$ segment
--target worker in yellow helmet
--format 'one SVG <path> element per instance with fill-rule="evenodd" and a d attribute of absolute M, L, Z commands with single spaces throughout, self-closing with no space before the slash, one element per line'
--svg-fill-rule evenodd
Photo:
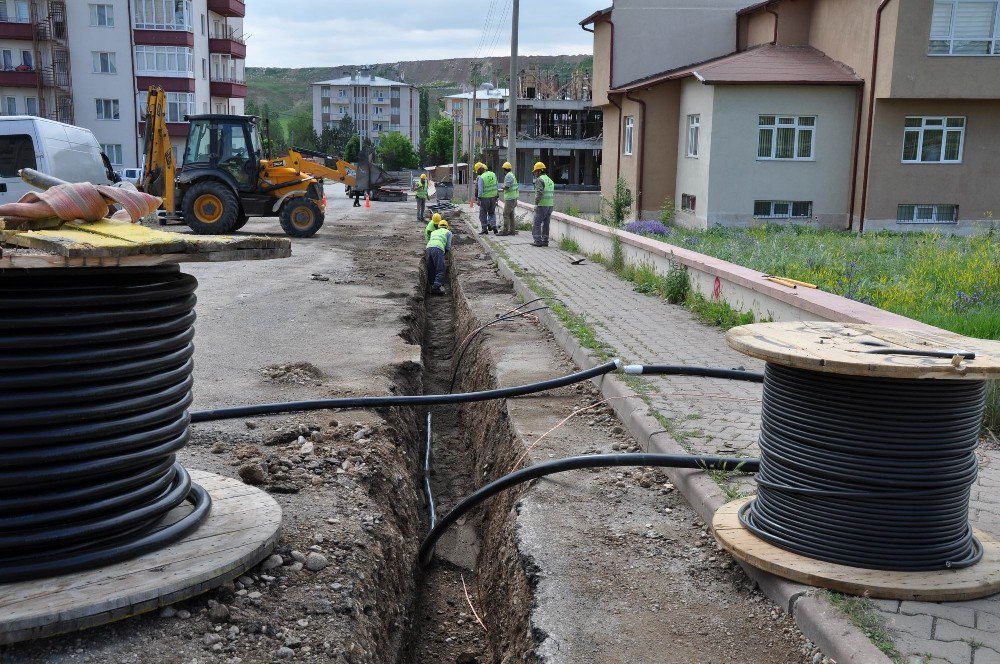
<path fill-rule="evenodd" d="M 429 241 L 431 233 L 438 228 L 440 224 L 443 220 L 442 216 L 438 213 L 434 213 L 431 220 L 425 228 L 425 241 Z"/>
<path fill-rule="evenodd" d="M 534 187 L 535 195 L 534 199 L 535 209 L 533 224 L 533 245 L 539 247 L 548 246 L 548 240 L 551 214 L 554 206 L 554 182 L 546 173 L 546 165 L 542 162 L 537 162 L 532 169 L 535 177 L 535 183 Z"/>
<path fill-rule="evenodd" d="M 519 185 L 515 176 L 512 172 L 512 164 L 509 162 L 505 162 L 502 166 L 505 176 L 500 187 L 503 197 L 504 204 L 503 211 L 503 227 L 499 235 L 506 236 L 517 234 L 515 218 L 515 212 L 518 199 L 518 189 Z"/>
<path fill-rule="evenodd" d="M 480 214 L 481 234 L 485 235 L 492 231 L 497 234 L 496 210 L 498 199 L 498 185 L 497 176 L 484 163 L 477 163 L 474 170 L 477 175 L 477 196 L 480 207 Z"/>
<path fill-rule="evenodd" d="M 442 219 L 438 223 L 438 228 L 431 232 L 426 245 L 425 256 L 427 267 L 427 278 L 431 283 L 430 293 L 437 295 L 445 294 L 442 288 L 446 275 L 447 264 L 446 259 L 446 252 L 452 248 L 452 235 L 447 221 Z"/>
<path fill-rule="evenodd" d="M 428 196 L 428 189 L 427 174 L 421 174 L 416 185 L 415 195 L 417 203 L 417 217 L 418 221 L 423 222 L 425 218 L 425 209 Z"/>

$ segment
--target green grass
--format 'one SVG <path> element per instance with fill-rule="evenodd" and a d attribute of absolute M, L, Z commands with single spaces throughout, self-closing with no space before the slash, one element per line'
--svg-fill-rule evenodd
<path fill-rule="evenodd" d="M 567 237 L 563 237 L 559 242 L 559 248 L 564 251 L 571 253 L 580 253 L 581 249 L 579 245 L 576 241 L 571 238 Z"/>
<path fill-rule="evenodd" d="M 846 596 L 835 592 L 823 591 L 832 604 L 844 612 L 859 629 L 888 657 L 896 664 L 901 664 L 905 661 L 901 653 L 897 650 L 892 637 L 886 628 L 884 620 L 868 598 Z"/>

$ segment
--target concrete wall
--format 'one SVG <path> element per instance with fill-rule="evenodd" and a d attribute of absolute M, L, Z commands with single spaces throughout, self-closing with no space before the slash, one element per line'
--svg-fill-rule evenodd
<path fill-rule="evenodd" d="M 988 218 L 990 211 L 1000 218 L 1000 190 L 997 186 L 998 178 L 997 154 L 1000 143 L 1000 100 L 965 100 L 955 101 L 933 100 L 880 100 L 876 107 L 875 130 L 873 136 L 873 152 L 866 229 L 889 228 L 896 230 L 936 230 L 948 233 L 965 233 L 992 227 Z M 962 164 L 901 164 L 905 117 L 909 115 L 954 115 L 967 117 Z M 898 204 L 959 204 L 960 224 L 897 224 L 896 219 Z"/>
<path fill-rule="evenodd" d="M 892 58 L 891 97 L 947 99 L 965 98 L 972 99 L 1000 99 L 1000 56 L 928 56 L 930 29 L 934 0 L 905 0 L 899 3 L 897 33 L 893 50 L 887 52 L 887 58 Z"/>
<path fill-rule="evenodd" d="M 856 88 L 847 86 L 716 86 L 711 142 L 712 150 L 707 214 L 709 225 L 743 226 L 753 223 L 754 200 L 812 201 L 814 221 L 822 227 L 846 228 L 856 103 Z M 774 161 L 757 159 L 758 122 L 760 114 L 816 115 L 814 157 L 813 161 Z"/>
<path fill-rule="evenodd" d="M 681 81 L 681 95 L 678 121 L 677 172 L 674 202 L 677 223 L 690 228 L 705 228 L 707 224 L 707 213 L 710 208 L 709 178 L 712 153 L 712 145 L 713 109 L 716 87 L 703 84 L 693 77 Z M 692 114 L 700 114 L 700 124 L 699 155 L 695 157 L 687 157 L 688 117 Z M 694 195 L 696 199 L 695 213 L 691 213 L 681 209 L 682 194 Z"/>
<path fill-rule="evenodd" d="M 609 104 L 607 93 L 611 86 L 611 44 L 612 26 L 609 22 L 602 20 L 594 24 L 593 56 L 592 92 L 594 106 L 605 106 Z M 609 108 L 603 108 L 606 115 Z"/>

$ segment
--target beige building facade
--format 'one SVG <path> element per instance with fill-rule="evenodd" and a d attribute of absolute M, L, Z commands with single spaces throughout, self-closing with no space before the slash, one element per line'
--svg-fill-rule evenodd
<path fill-rule="evenodd" d="M 1000 170 L 990 157 L 1000 151 L 1000 20 L 998 3 L 960 0 L 770 0 L 734 10 L 728 54 L 690 66 L 682 65 L 631 81 L 620 78 L 614 67 L 623 57 L 644 58 L 647 50 L 621 40 L 616 18 L 620 3 L 586 18 L 583 27 L 594 30 L 594 97 L 605 112 L 602 188 L 607 192 L 619 175 L 631 184 L 641 202 L 637 215 L 649 219 L 667 199 L 675 201 L 678 222 L 695 227 L 808 221 L 826 227 L 851 229 L 936 230 L 961 234 L 993 226 L 993 211 L 1000 208 L 1000 191 L 995 186 Z M 672 31 L 697 32 L 698 22 L 683 26 L 663 22 L 660 43 L 671 44 Z M 691 115 L 698 116 L 699 156 L 687 154 Z M 786 141 L 800 139 L 804 131 L 813 143 L 805 157 Z M 767 137 L 776 142 L 777 155 L 758 156 Z M 653 24 L 663 12 L 649 10 L 645 22 Z M 678 156 L 672 164 L 661 158 L 665 149 Z M 700 35 L 711 42 L 712 29 Z M 643 117 L 656 119 L 642 127 Z M 776 124 L 767 132 L 772 115 Z"/>

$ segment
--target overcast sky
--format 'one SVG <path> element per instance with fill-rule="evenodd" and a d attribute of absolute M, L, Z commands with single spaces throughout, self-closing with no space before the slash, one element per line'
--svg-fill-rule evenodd
<path fill-rule="evenodd" d="M 246 0 L 247 10 L 243 31 L 249 36 L 247 66 L 298 67 L 332 66 L 506 54 L 509 50 L 511 0 L 436 0 L 430 3 L 398 0 L 376 0 L 345 2 L 330 0 Z M 592 50 L 591 34 L 582 30 L 577 23 L 596 10 L 610 5 L 611 0 L 525 0 L 521 2 L 519 53 L 533 55 L 590 54 Z"/>

